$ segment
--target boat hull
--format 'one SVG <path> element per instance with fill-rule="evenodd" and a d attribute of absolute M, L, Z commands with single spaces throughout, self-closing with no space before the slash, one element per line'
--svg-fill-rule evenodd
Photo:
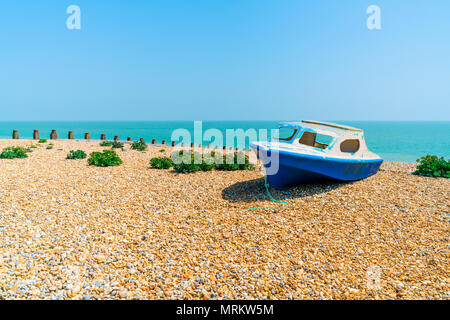
<path fill-rule="evenodd" d="M 381 158 L 377 159 L 353 159 L 335 158 L 324 156 L 321 157 L 280 151 L 270 151 L 267 155 L 273 159 L 277 157 L 271 153 L 278 153 L 278 170 L 267 175 L 268 182 L 273 187 L 277 189 L 286 189 L 297 185 L 316 182 L 333 180 L 336 181 L 354 181 L 364 179 L 377 173 L 383 161 Z M 257 152 L 258 156 L 265 164 L 267 169 L 274 163 L 267 163 L 267 159 L 263 159 L 261 153 Z M 274 171 L 272 170 L 265 170 L 268 172 Z M 253 148 L 258 151 L 259 148 Z"/>

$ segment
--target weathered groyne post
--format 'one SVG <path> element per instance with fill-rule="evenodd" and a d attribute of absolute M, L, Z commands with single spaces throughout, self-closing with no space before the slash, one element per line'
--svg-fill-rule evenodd
<path fill-rule="evenodd" d="M 114 140 L 117 141 L 119 140 L 119 137 L 118 136 L 114 136 Z"/>
<path fill-rule="evenodd" d="M 40 139 L 40 135 L 38 130 L 34 130 L 33 133 L 33 138 L 34 140 L 38 140 Z"/>
<path fill-rule="evenodd" d="M 90 133 L 88 132 L 86 132 L 84 138 L 85 136 L 85 140 L 90 140 Z"/>
<path fill-rule="evenodd" d="M 133 139 L 131 137 L 127 137 L 127 141 L 131 141 Z"/>
<path fill-rule="evenodd" d="M 156 144 L 156 139 L 152 139 L 152 144 Z"/>
<path fill-rule="evenodd" d="M 164 140 L 162 140 L 162 145 L 165 146 L 166 145 L 166 141 Z"/>
<path fill-rule="evenodd" d="M 171 144 L 172 147 L 175 147 L 176 143 L 175 141 L 172 141 Z"/>
<path fill-rule="evenodd" d="M 18 130 L 13 130 L 12 139 L 19 139 L 19 134 Z"/>
<path fill-rule="evenodd" d="M 101 134 L 100 140 L 106 140 L 106 135 L 105 134 Z"/>
<path fill-rule="evenodd" d="M 68 139 L 70 140 L 74 139 L 74 136 L 73 131 L 69 131 L 68 134 Z"/>
<path fill-rule="evenodd" d="M 182 142 L 181 144 L 181 148 L 182 146 L 184 149 L 185 145 L 185 142 Z"/>
<path fill-rule="evenodd" d="M 54 140 L 58 139 L 58 135 L 56 129 L 53 129 L 50 135 L 50 139 L 53 140 Z"/>
<path fill-rule="evenodd" d="M 144 138 L 140 138 L 140 142 L 142 143 L 146 143 L 145 142 Z"/>
<path fill-rule="evenodd" d="M 226 151 L 226 146 L 223 146 L 223 150 Z"/>
<path fill-rule="evenodd" d="M 191 149 L 193 149 L 195 145 L 193 144 L 195 143 L 191 143 L 191 147 L 190 145 Z"/>

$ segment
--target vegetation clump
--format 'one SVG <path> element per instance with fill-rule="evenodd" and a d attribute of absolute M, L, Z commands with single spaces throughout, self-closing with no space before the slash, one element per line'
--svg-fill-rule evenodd
<path fill-rule="evenodd" d="M 100 146 L 105 147 L 109 147 L 113 145 L 113 142 L 111 141 L 102 141 L 100 144 Z"/>
<path fill-rule="evenodd" d="M 111 146 L 112 149 L 119 149 L 123 150 L 124 148 L 124 144 L 119 142 L 115 140 L 114 140 Z"/>
<path fill-rule="evenodd" d="M 3 159 L 9 159 L 22 158 L 26 158 L 29 156 L 26 154 L 32 151 L 23 147 L 7 147 L 3 149 L 0 155 L 0 158 Z"/>
<path fill-rule="evenodd" d="M 131 145 L 131 149 L 134 150 L 141 151 L 145 151 L 147 148 L 147 143 L 146 145 L 145 141 L 138 141 L 140 142 L 135 142 Z"/>
<path fill-rule="evenodd" d="M 172 167 L 173 165 L 172 161 L 170 158 L 166 157 L 155 157 L 150 160 L 150 164 L 153 168 L 160 169 L 168 169 Z"/>
<path fill-rule="evenodd" d="M 445 161 L 444 156 L 440 158 L 434 155 L 427 155 L 416 160 L 419 164 L 416 171 L 412 173 L 415 175 L 431 177 L 439 177 L 450 178 L 450 159 Z"/>
<path fill-rule="evenodd" d="M 123 162 L 114 150 L 105 150 L 102 152 L 95 152 L 91 153 L 89 158 L 88 160 L 88 164 L 100 167 L 116 166 L 122 164 Z"/>
<path fill-rule="evenodd" d="M 201 154 L 197 152 L 187 151 L 181 151 L 172 153 L 172 158 L 174 171 L 181 173 L 187 173 L 199 171 L 210 171 L 214 169 L 219 170 L 233 171 L 238 170 L 252 170 L 254 169 L 253 165 L 249 163 L 249 157 L 242 152 L 238 152 L 225 154 L 219 154 L 214 151 L 209 153 Z"/>
<path fill-rule="evenodd" d="M 39 139 L 38 143 L 46 143 L 47 141 L 47 139 Z"/>
<path fill-rule="evenodd" d="M 81 150 L 75 150 L 77 151 L 71 150 L 67 155 L 66 159 L 85 159 L 87 156 L 85 152 Z"/>
<path fill-rule="evenodd" d="M 249 157 L 242 152 L 233 152 L 235 153 L 230 153 L 223 155 L 223 159 L 222 159 L 221 163 L 216 165 L 216 169 L 219 170 L 229 171 L 244 170 L 254 170 L 254 166 L 249 162 Z"/>
<path fill-rule="evenodd" d="M 188 151 L 180 150 L 182 151 L 172 153 L 171 156 L 173 163 L 174 171 L 180 173 L 189 173 L 198 171 L 202 170 L 202 163 L 203 163 L 202 157 L 201 153 Z M 205 165 L 203 168 L 206 172 L 208 170 Z"/>

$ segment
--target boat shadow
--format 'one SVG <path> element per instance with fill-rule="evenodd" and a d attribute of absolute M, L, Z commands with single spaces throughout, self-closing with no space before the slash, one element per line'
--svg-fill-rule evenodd
<path fill-rule="evenodd" d="M 264 184 L 264 178 L 250 180 L 236 183 L 222 190 L 222 198 L 231 202 L 246 202 L 250 203 L 264 200 L 269 198 Z M 311 196 L 318 194 L 325 193 L 336 189 L 342 186 L 352 183 L 353 182 L 342 182 L 328 181 L 326 182 L 321 182 L 301 185 L 285 190 L 277 190 L 273 188 L 269 188 L 270 193 L 275 199 L 286 200 Z"/>

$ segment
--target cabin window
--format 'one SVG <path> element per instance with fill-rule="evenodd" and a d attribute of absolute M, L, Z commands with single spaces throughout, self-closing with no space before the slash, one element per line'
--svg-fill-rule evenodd
<path fill-rule="evenodd" d="M 296 134 L 297 130 L 296 128 L 288 127 L 281 127 L 277 129 L 274 134 L 274 139 L 277 140 L 283 141 L 287 141 L 291 140 L 294 136 Z"/>
<path fill-rule="evenodd" d="M 321 134 L 317 134 L 316 137 L 315 143 L 315 147 L 325 149 L 328 147 L 333 140 L 334 139 L 330 136 Z"/>
<path fill-rule="evenodd" d="M 299 140 L 299 143 L 302 144 L 313 147 L 322 149 L 326 149 L 333 140 L 333 137 L 326 135 L 315 133 L 316 132 L 305 131 Z"/>
<path fill-rule="evenodd" d="M 358 139 L 349 139 L 344 141 L 343 141 L 340 146 L 340 148 L 341 152 L 350 153 L 354 153 L 358 151 L 360 147 L 360 143 Z"/>

